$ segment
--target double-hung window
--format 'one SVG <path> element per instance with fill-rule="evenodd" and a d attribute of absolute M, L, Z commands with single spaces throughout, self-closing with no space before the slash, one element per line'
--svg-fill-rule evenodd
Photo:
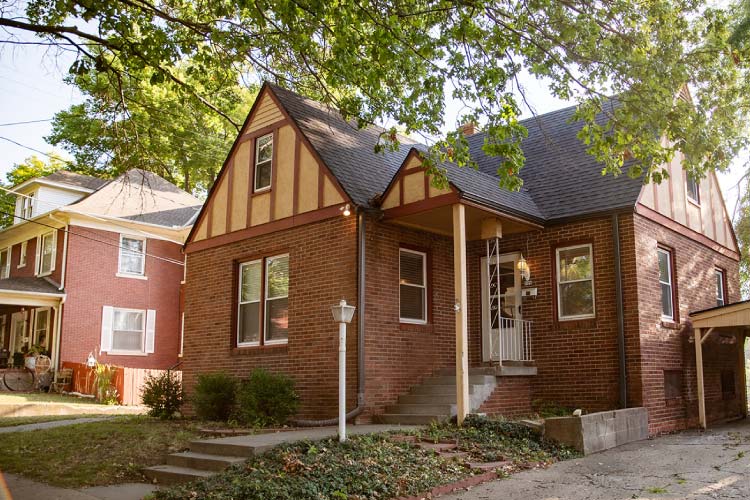
<path fill-rule="evenodd" d="M 37 275 L 46 275 L 51 273 L 55 269 L 56 251 L 56 231 L 51 231 L 40 236 L 37 240 Z"/>
<path fill-rule="evenodd" d="M 9 278 L 10 271 L 11 247 L 0 250 L 0 279 L 4 279 Z"/>
<path fill-rule="evenodd" d="M 50 308 L 40 308 L 35 310 L 34 319 L 34 328 L 33 343 L 42 346 L 47 350 L 49 346 L 50 311 Z"/>
<path fill-rule="evenodd" d="M 18 268 L 21 268 L 26 266 L 27 260 L 27 241 L 25 241 L 21 243 L 20 248 L 20 252 Z"/>
<path fill-rule="evenodd" d="M 725 274 L 723 270 L 716 268 L 714 272 L 715 277 L 716 297 L 716 302 L 717 306 L 721 306 L 725 305 Z"/>
<path fill-rule="evenodd" d="M 119 262 L 118 267 L 118 273 L 122 275 L 137 276 L 143 276 L 145 273 L 145 256 L 146 238 L 121 235 L 120 240 Z"/>
<path fill-rule="evenodd" d="M 263 344 L 282 344 L 288 342 L 288 323 L 289 255 L 285 254 L 242 263 L 239 267 L 238 314 L 236 342 L 238 346 L 255 346 Z"/>
<path fill-rule="evenodd" d="M 571 320 L 591 318 L 595 317 L 595 296 L 593 266 L 593 251 L 591 243 L 581 245 L 556 248 L 556 265 L 558 320 Z"/>
<path fill-rule="evenodd" d="M 21 217 L 25 219 L 31 219 L 33 216 L 33 209 L 34 193 L 31 193 L 26 196 L 24 196 L 22 201 Z"/>
<path fill-rule="evenodd" d="M 700 204 L 700 187 L 698 182 L 688 173 L 686 176 L 686 188 L 687 196 L 688 200 L 695 204 Z"/>
<path fill-rule="evenodd" d="M 674 278 L 672 252 L 664 247 L 657 248 L 658 261 L 659 279 L 661 298 L 661 311 L 662 319 L 669 321 L 674 321 L 675 317 L 674 305 Z"/>
<path fill-rule="evenodd" d="M 149 310 L 122 308 L 104 306 L 102 318 L 101 350 L 110 354 L 129 355 L 141 355 L 153 353 L 155 344 L 156 310 Z"/>
<path fill-rule="evenodd" d="M 427 253 L 401 248 L 399 252 L 399 315 L 401 323 L 427 324 Z"/>
<path fill-rule="evenodd" d="M 269 134 L 258 138 L 255 144 L 254 183 L 254 191 L 256 192 L 265 190 L 271 187 L 273 155 L 273 134 Z"/>

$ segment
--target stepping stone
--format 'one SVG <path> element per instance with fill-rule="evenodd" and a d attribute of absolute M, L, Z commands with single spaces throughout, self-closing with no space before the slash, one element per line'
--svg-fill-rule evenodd
<path fill-rule="evenodd" d="M 395 435 L 390 436 L 390 440 L 394 442 L 415 443 L 418 441 L 417 437 L 418 436 L 397 434 Z"/>
<path fill-rule="evenodd" d="M 460 460 L 466 460 L 470 456 L 468 452 L 458 451 L 447 451 L 443 452 L 438 452 L 439 456 L 443 458 L 459 461 Z"/>
<path fill-rule="evenodd" d="M 478 470 L 487 471 L 492 471 L 506 467 L 512 465 L 512 462 L 508 461 L 498 461 L 496 462 L 471 462 L 468 464 L 470 468 Z"/>
<path fill-rule="evenodd" d="M 439 452 L 455 449 L 457 446 L 455 442 L 451 443 L 441 443 L 425 442 L 421 442 L 417 445 L 423 449 L 436 451 Z"/>

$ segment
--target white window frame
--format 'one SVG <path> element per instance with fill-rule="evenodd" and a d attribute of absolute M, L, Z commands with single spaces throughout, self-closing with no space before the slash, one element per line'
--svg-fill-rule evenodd
<path fill-rule="evenodd" d="M 398 305 L 399 309 L 399 323 L 410 324 L 424 325 L 428 323 L 428 292 L 429 294 L 427 278 L 427 253 L 402 247 L 399 247 L 399 301 Z M 422 315 L 424 319 L 403 318 L 401 314 L 401 285 L 423 289 L 424 293 L 423 308 Z M 422 269 L 423 285 L 418 285 L 405 283 L 401 283 L 401 253 L 408 253 L 421 256 L 422 258 Z"/>
<path fill-rule="evenodd" d="M 258 341 L 244 342 L 240 342 L 240 316 L 241 306 L 246 304 L 259 303 L 258 310 L 261 311 L 263 294 L 261 292 L 257 301 L 242 301 L 242 288 L 243 284 L 242 279 L 242 271 L 245 266 L 256 264 L 260 264 L 261 268 L 261 274 L 265 273 L 263 265 L 263 259 L 257 259 L 240 263 L 238 267 L 238 287 L 237 292 L 238 302 L 236 314 L 237 314 L 236 343 L 238 347 L 260 346 L 260 335 Z M 258 328 L 260 333 L 260 322 Z"/>
<path fill-rule="evenodd" d="M 33 218 L 33 202 L 35 198 L 35 194 L 36 193 L 32 192 L 22 196 L 21 209 L 21 214 L 20 214 L 23 219 L 29 219 Z"/>
<path fill-rule="evenodd" d="M 116 276 L 120 277 L 146 279 L 145 273 L 146 257 L 146 252 L 147 238 L 145 237 L 126 234 L 120 234 L 118 258 L 118 269 Z M 143 244 L 141 269 L 139 273 L 133 273 L 122 269 L 123 259 L 123 252 L 128 251 L 124 245 L 123 240 L 128 239 L 142 241 Z"/>
<path fill-rule="evenodd" d="M 272 133 L 266 134 L 255 139 L 255 149 L 253 175 L 254 176 L 253 183 L 253 193 L 263 192 L 271 189 L 273 176 L 273 160 L 275 152 L 274 135 L 275 134 Z M 258 187 L 258 168 L 259 162 L 258 160 L 261 140 L 266 138 L 270 136 L 271 144 L 271 158 L 259 163 L 266 164 L 270 164 L 271 170 L 271 174 L 269 177 L 269 182 L 267 186 Z"/>
<path fill-rule="evenodd" d="M 700 206 L 701 202 L 700 199 L 701 195 L 700 190 L 700 183 L 696 180 L 692 179 L 692 178 L 686 171 L 685 176 L 686 181 L 685 184 L 686 199 L 690 202 L 696 205 Z M 691 195 L 689 187 L 690 183 L 693 183 L 695 186 L 695 191 L 697 195 L 697 198 Z"/>
<path fill-rule="evenodd" d="M 662 281 L 661 277 L 658 278 L 660 286 L 659 291 L 661 314 L 661 319 L 670 322 L 675 320 L 675 310 L 674 277 L 672 263 L 672 251 L 662 247 L 657 247 L 657 272 L 658 270 L 658 257 L 659 253 L 665 254 L 667 257 L 667 262 L 668 266 L 667 271 L 667 275 L 669 278 L 669 282 Z M 669 294 L 671 306 L 672 314 L 671 316 L 664 314 L 661 302 L 661 285 L 668 285 L 670 289 L 670 294 Z"/>
<path fill-rule="evenodd" d="M 595 272 L 593 246 L 590 242 L 585 244 L 571 245 L 555 249 L 556 255 L 556 268 L 555 272 L 556 278 L 556 285 L 557 315 L 559 321 L 567 321 L 583 319 L 591 319 L 596 317 L 596 312 Z M 588 314 L 576 315 L 563 315 L 561 304 L 561 285 L 565 284 L 590 281 L 592 289 L 592 312 Z M 560 255 L 561 251 L 569 250 L 587 247 L 591 264 L 591 277 L 582 279 L 561 281 L 560 262 Z"/>
<path fill-rule="evenodd" d="M 716 293 L 717 306 L 722 306 L 726 305 L 725 289 L 726 285 L 725 278 L 725 270 L 718 268 L 714 268 L 714 272 L 715 282 L 717 286 Z M 715 280 L 718 276 L 720 281 Z"/>
<path fill-rule="evenodd" d="M 25 241 L 20 244 L 20 248 L 19 263 L 16 268 L 22 268 L 26 266 L 27 262 L 27 241 Z"/>
<path fill-rule="evenodd" d="M 57 236 L 57 231 L 56 229 L 42 234 L 37 237 L 37 269 L 36 276 L 46 276 L 52 274 L 56 267 Z M 44 260 L 44 239 L 51 235 L 53 243 L 52 246 L 52 256 L 49 270 L 45 271 L 42 267 Z"/>
<path fill-rule="evenodd" d="M 46 333 L 44 347 L 47 351 L 49 349 L 49 345 L 51 329 L 51 308 L 47 307 L 39 308 L 34 310 L 33 321 L 32 336 L 32 345 L 38 344 L 39 320 L 39 315 L 40 311 L 46 311 L 47 322 L 45 332 Z"/>
<path fill-rule="evenodd" d="M 12 254 L 12 247 L 8 247 L 0 250 L 0 256 L 3 253 L 7 253 L 6 264 L 0 270 L 0 279 L 6 279 L 10 277 L 10 265 Z"/>
<path fill-rule="evenodd" d="M 115 323 L 115 317 L 118 312 L 125 313 L 141 313 L 142 320 L 141 329 L 141 350 L 125 350 L 113 348 L 107 353 L 111 355 L 147 355 L 146 343 L 147 310 L 112 307 L 112 323 L 110 327 L 111 329 L 112 345 L 114 345 L 115 329 L 114 327 Z"/>
<path fill-rule="evenodd" d="M 265 264 L 263 267 L 264 276 L 263 277 L 264 290 L 263 295 L 263 341 L 264 345 L 270 345 L 287 344 L 289 339 L 273 340 L 267 340 L 267 328 L 268 306 L 269 302 L 282 299 L 288 299 L 289 289 L 287 285 L 287 295 L 271 298 L 268 295 L 269 291 L 268 280 L 269 275 L 268 270 L 271 263 L 275 260 L 283 258 L 287 258 L 289 262 L 289 254 L 279 254 L 265 259 Z M 290 272 L 288 268 L 286 272 Z M 288 301 L 287 303 L 287 311 L 288 309 Z"/>

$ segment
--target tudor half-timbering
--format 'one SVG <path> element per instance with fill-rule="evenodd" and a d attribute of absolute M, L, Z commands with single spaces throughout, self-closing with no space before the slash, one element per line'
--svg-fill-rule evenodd
<path fill-rule="evenodd" d="M 530 133 L 522 145 L 527 161 L 522 173 L 524 188 L 516 193 L 499 189 L 496 176 L 497 161 L 482 154 L 483 133 L 466 135 L 477 170 L 444 164 L 450 185 L 436 189 L 421 164 L 423 146 L 403 137 L 398 152 L 374 153 L 381 130 L 372 127 L 361 130 L 344 121 L 336 111 L 268 83 L 262 89 L 186 243 L 187 275 L 185 294 L 184 377 L 189 391 L 198 373 L 225 370 L 244 377 L 254 366 L 285 372 L 294 378 L 302 399 L 301 418 L 330 418 L 336 414 L 337 338 L 329 308 L 343 297 L 358 307 L 348 335 L 348 407 L 359 421 L 419 422 L 474 411 L 512 415 L 532 412 L 532 402 L 551 403 L 595 411 L 627 406 L 646 406 L 652 433 L 697 423 L 699 410 L 695 357 L 688 321 L 690 312 L 739 300 L 737 247 L 714 174 L 696 183 L 685 176 L 676 157 L 669 181 L 654 187 L 626 177 L 603 177 L 599 166 L 575 137 L 581 125 L 569 122 L 572 107 L 524 122 Z M 717 331 L 703 346 L 703 375 L 708 421 L 745 414 L 743 369 L 738 353 L 745 337 L 742 330 Z"/>

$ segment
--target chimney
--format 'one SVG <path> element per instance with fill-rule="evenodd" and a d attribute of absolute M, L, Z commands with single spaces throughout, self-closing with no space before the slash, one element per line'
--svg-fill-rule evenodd
<path fill-rule="evenodd" d="M 476 128 L 476 124 L 473 122 L 468 122 L 470 123 L 466 123 L 459 126 L 459 131 L 466 137 L 473 135 L 477 132 Z"/>

